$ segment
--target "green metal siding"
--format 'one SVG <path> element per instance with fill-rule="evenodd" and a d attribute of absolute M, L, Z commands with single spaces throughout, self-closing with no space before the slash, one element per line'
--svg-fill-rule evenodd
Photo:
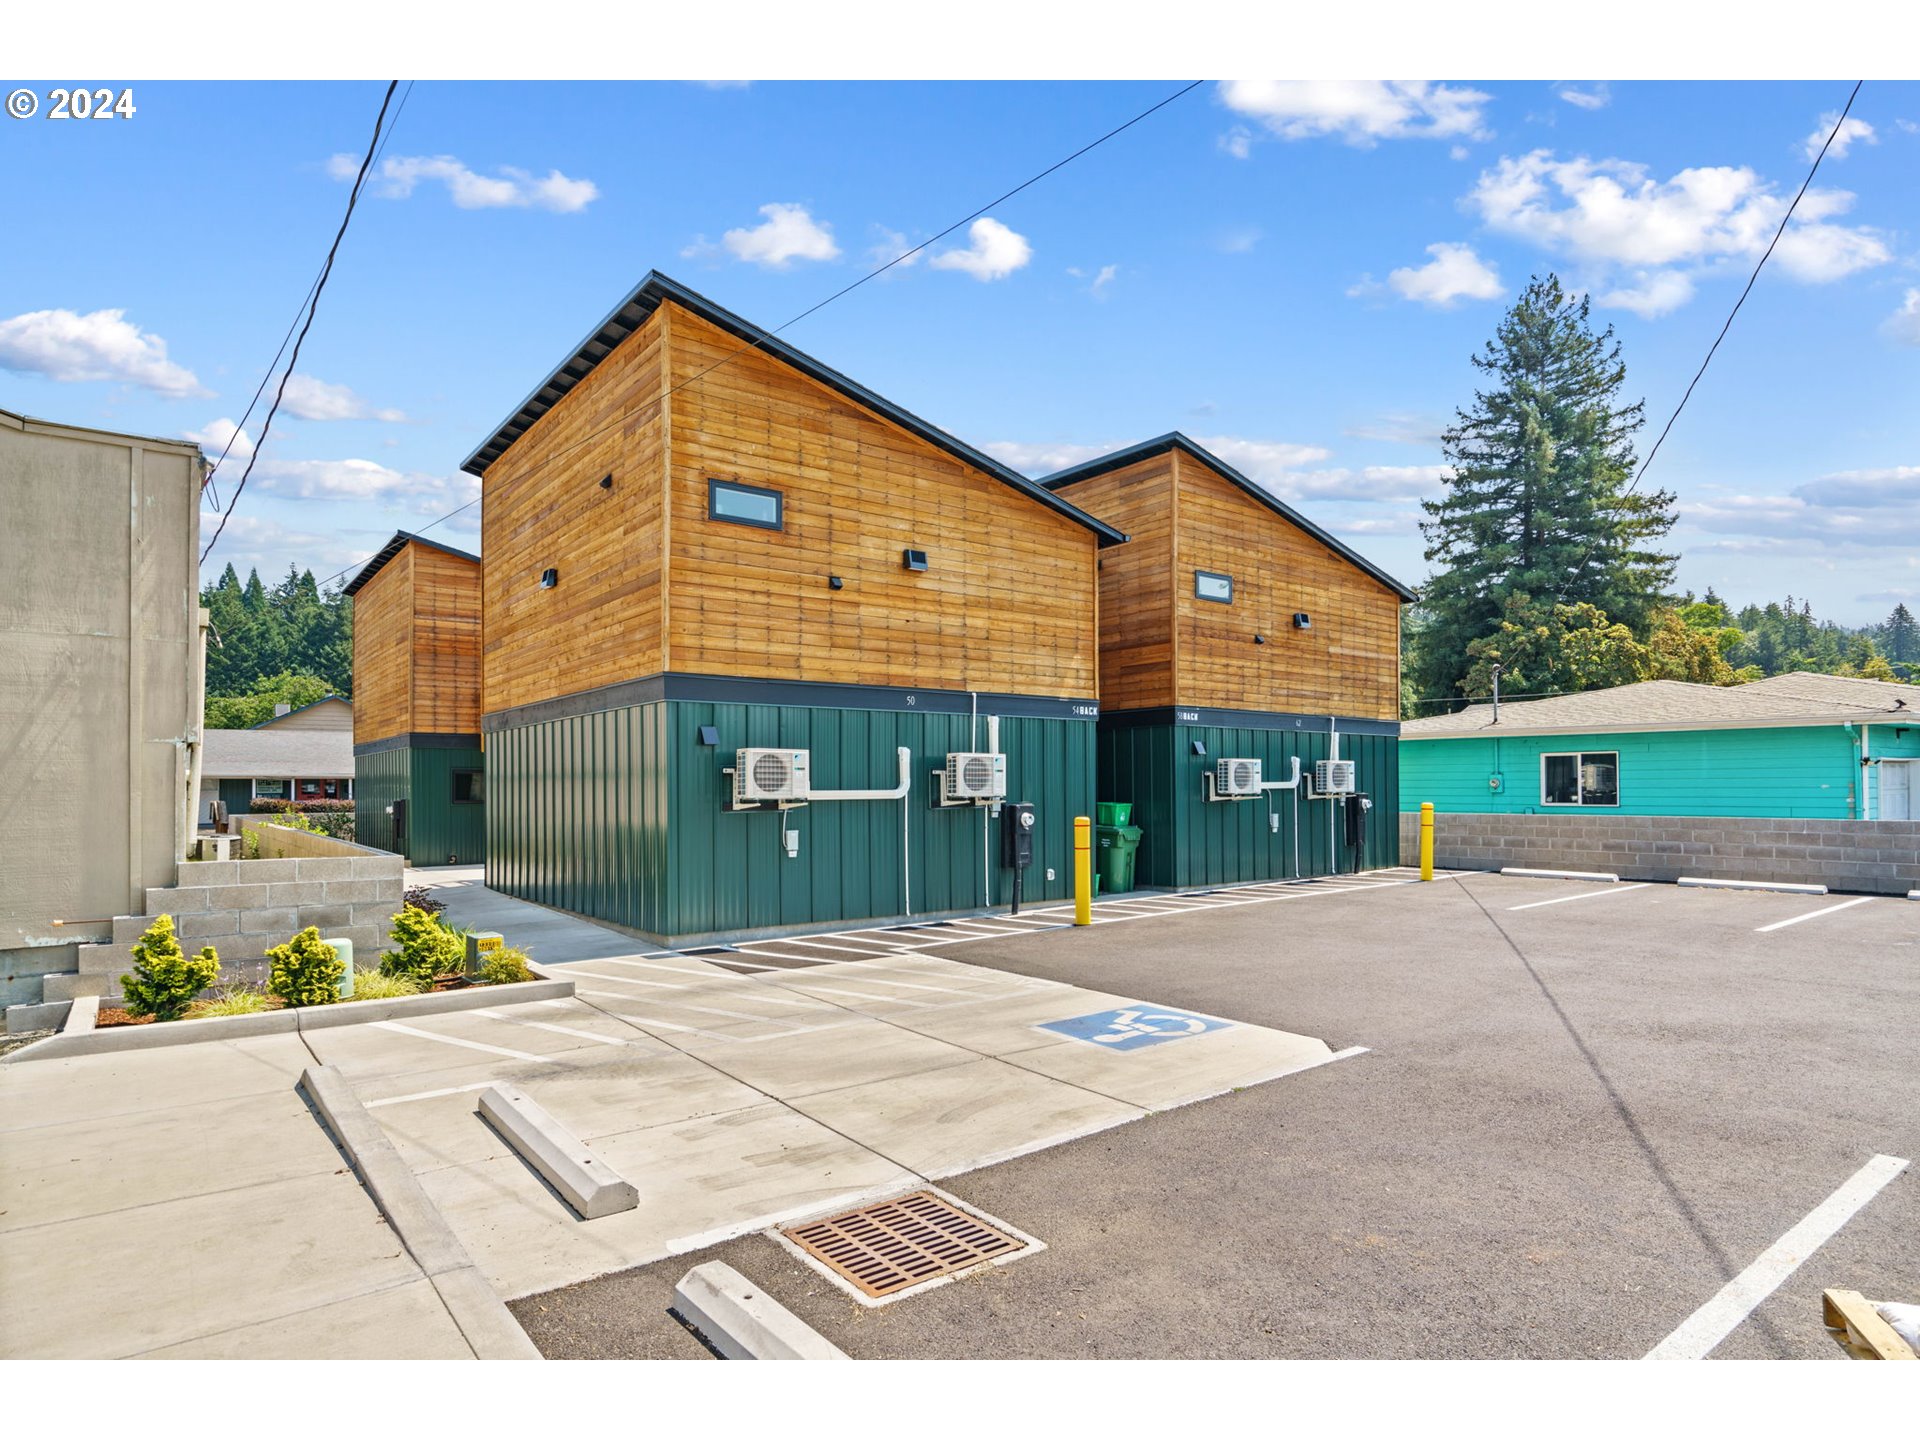
<path fill-rule="evenodd" d="M 386 750 L 355 756 L 355 838 L 359 843 L 394 852 L 393 820 L 387 809 L 395 800 L 407 799 L 407 862 L 417 865 L 448 864 L 450 855 L 463 864 L 483 860 L 486 840 L 484 804 L 455 804 L 452 797 L 453 771 L 484 768 L 482 753 L 474 748 L 417 747 Z"/>
<path fill-rule="evenodd" d="M 1328 823 L 1333 802 L 1306 800 L 1304 778 L 1300 792 L 1270 791 L 1258 800 L 1206 801 L 1203 776 L 1222 758 L 1259 758 L 1267 779 L 1285 779 L 1297 754 L 1304 773 L 1329 754 L 1329 732 L 1194 724 L 1148 725 L 1104 722 L 1099 736 L 1098 799 L 1133 803 L 1132 823 L 1144 830 L 1136 864 L 1136 881 L 1143 886 L 1190 888 L 1354 871 L 1356 858 L 1345 844 L 1343 816 L 1336 850 Z M 1358 788 L 1372 799 L 1363 867 L 1396 864 L 1399 756 L 1394 736 L 1340 734 L 1340 755 L 1355 761 Z M 1195 740 L 1205 745 L 1205 757 L 1194 754 Z"/>
<path fill-rule="evenodd" d="M 488 735 L 488 884 L 502 891 L 664 937 L 684 938 L 968 910 L 1008 899 L 1012 877 L 999 867 L 999 826 L 979 808 L 934 809 L 932 776 L 949 751 L 985 748 L 987 720 L 953 714 L 661 700 L 498 731 Z M 1093 721 L 1005 717 L 999 739 L 1008 759 L 1009 798 L 1037 806 L 1036 860 L 1024 887 L 1028 899 L 1066 898 L 1071 892 L 1072 817 L 1092 813 Z M 911 878 L 902 874 L 902 805 L 898 800 L 819 802 L 785 811 L 725 811 L 735 750 L 751 745 L 808 749 L 814 789 L 887 789 L 897 783 L 897 747 L 912 751 L 912 780 L 904 824 Z M 798 831 L 799 855 L 787 858 L 781 831 Z M 698 744 L 702 725 L 717 727 L 718 745 Z M 988 845 L 990 897 L 983 891 L 983 836 Z"/>
<path fill-rule="evenodd" d="M 1409 810 L 1428 800 L 1440 811 L 1462 813 L 1567 813 L 1569 807 L 1541 805 L 1541 755 L 1602 749 L 1619 753 L 1620 806 L 1594 808 L 1596 814 L 1783 817 L 1845 819 L 1858 816 L 1859 726 L 1796 727 L 1402 740 L 1403 803 Z M 1893 727 L 1874 725 L 1868 737 L 1872 755 L 1920 754 L 1920 728 L 1908 729 L 1903 739 Z M 1488 782 L 1495 773 L 1503 779 L 1497 793 Z"/>

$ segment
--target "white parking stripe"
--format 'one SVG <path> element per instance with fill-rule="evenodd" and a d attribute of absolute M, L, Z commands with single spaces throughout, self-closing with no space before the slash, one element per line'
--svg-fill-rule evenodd
<path fill-rule="evenodd" d="M 445 1044 L 529 1062 L 544 1063 L 555 1063 L 550 1057 L 529 1053 L 420 1029 L 397 1022 L 387 1021 L 369 1022 L 375 1027 Z"/>
<path fill-rule="evenodd" d="M 640 1045 L 642 1041 L 604 1035 L 576 1027 L 515 1017 L 495 1010 L 476 1010 L 471 1013 L 504 1022 L 576 1037 L 595 1043 L 612 1046 Z"/>
<path fill-rule="evenodd" d="M 1610 886 L 1606 888 L 1585 891 L 1578 894 L 1564 896 L 1507 907 L 1509 911 L 1525 910 L 1538 907 L 1625 893 L 1629 891 L 1650 887 L 1648 881 L 1620 886 Z"/>
<path fill-rule="evenodd" d="M 1860 897 L 1757 928 L 1755 933 L 1766 933 L 1800 923 L 1815 918 L 1866 903 L 1876 897 Z"/>
<path fill-rule="evenodd" d="M 602 981 L 652 989 L 662 989 L 675 993 L 683 993 L 691 989 L 709 989 L 718 977 L 703 977 L 700 986 L 677 986 L 664 982 L 640 980 L 625 976 L 610 975 L 590 970 L 580 970 L 579 974 Z M 804 1002 L 783 999 L 772 996 L 765 996 L 767 1003 L 805 1008 Z M 699 1009 L 703 1007 L 671 999 L 667 996 L 647 997 L 688 1009 Z M 759 977 L 736 976 L 731 978 L 751 980 Z M 714 1013 L 730 1013 L 720 1011 Z"/>
<path fill-rule="evenodd" d="M 364 1102 L 364 1108 L 368 1109 L 483 1090 L 496 1082 L 484 1081 L 473 1084 L 429 1090 Z"/>
<path fill-rule="evenodd" d="M 1874 1156 L 1811 1213 L 1705 1303 L 1644 1358 L 1650 1360 L 1692 1360 L 1704 1358 L 1799 1267 L 1909 1164 L 1908 1160 L 1883 1154 Z"/>

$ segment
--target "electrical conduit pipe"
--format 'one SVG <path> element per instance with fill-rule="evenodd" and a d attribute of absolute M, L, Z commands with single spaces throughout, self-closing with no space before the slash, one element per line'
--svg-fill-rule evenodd
<path fill-rule="evenodd" d="M 908 746 L 897 747 L 899 778 L 894 788 L 881 790 L 809 791 L 809 803 L 816 801 L 853 801 L 899 799 L 902 803 L 902 864 L 903 914 L 912 917 L 910 883 L 910 806 L 908 800 L 911 783 L 912 754 Z"/>

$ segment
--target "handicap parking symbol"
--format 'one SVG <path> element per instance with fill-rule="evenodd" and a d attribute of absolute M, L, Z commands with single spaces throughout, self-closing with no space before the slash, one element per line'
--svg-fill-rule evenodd
<path fill-rule="evenodd" d="M 1118 1051 L 1129 1051 L 1229 1027 L 1229 1022 L 1181 1011 L 1142 1006 L 1105 1011 L 1044 1024 L 1037 1027 Z"/>

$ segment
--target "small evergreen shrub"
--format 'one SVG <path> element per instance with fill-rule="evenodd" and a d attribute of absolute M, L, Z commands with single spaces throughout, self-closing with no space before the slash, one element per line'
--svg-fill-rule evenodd
<path fill-rule="evenodd" d="M 398 947 L 382 954 L 379 968 L 383 975 L 410 978 L 425 988 L 438 975 L 462 971 L 465 963 L 465 940 L 443 927 L 432 914 L 409 905 L 391 919 L 390 935 Z"/>
<path fill-rule="evenodd" d="M 528 967 L 528 958 L 523 951 L 515 948 L 505 948 L 494 952 L 484 959 L 477 978 L 481 985 L 492 985 L 532 981 L 537 978 Z"/>
<path fill-rule="evenodd" d="M 286 944 L 268 949 L 267 958 L 272 964 L 267 989 L 291 1008 L 326 1004 L 338 999 L 339 986 L 345 972 L 345 962 L 336 951 L 322 940 L 318 928 L 310 926 L 299 932 Z"/>
<path fill-rule="evenodd" d="M 171 915 L 158 916 L 132 949 L 134 970 L 119 979 L 128 1012 L 166 1022 L 180 1018 L 197 994 L 216 980 L 220 966 L 216 951 L 210 946 L 188 958 L 176 938 Z"/>
<path fill-rule="evenodd" d="M 393 999 L 422 993 L 424 987 L 420 982 L 408 976 L 388 975 L 376 970 L 356 969 L 353 1000 Z"/>

